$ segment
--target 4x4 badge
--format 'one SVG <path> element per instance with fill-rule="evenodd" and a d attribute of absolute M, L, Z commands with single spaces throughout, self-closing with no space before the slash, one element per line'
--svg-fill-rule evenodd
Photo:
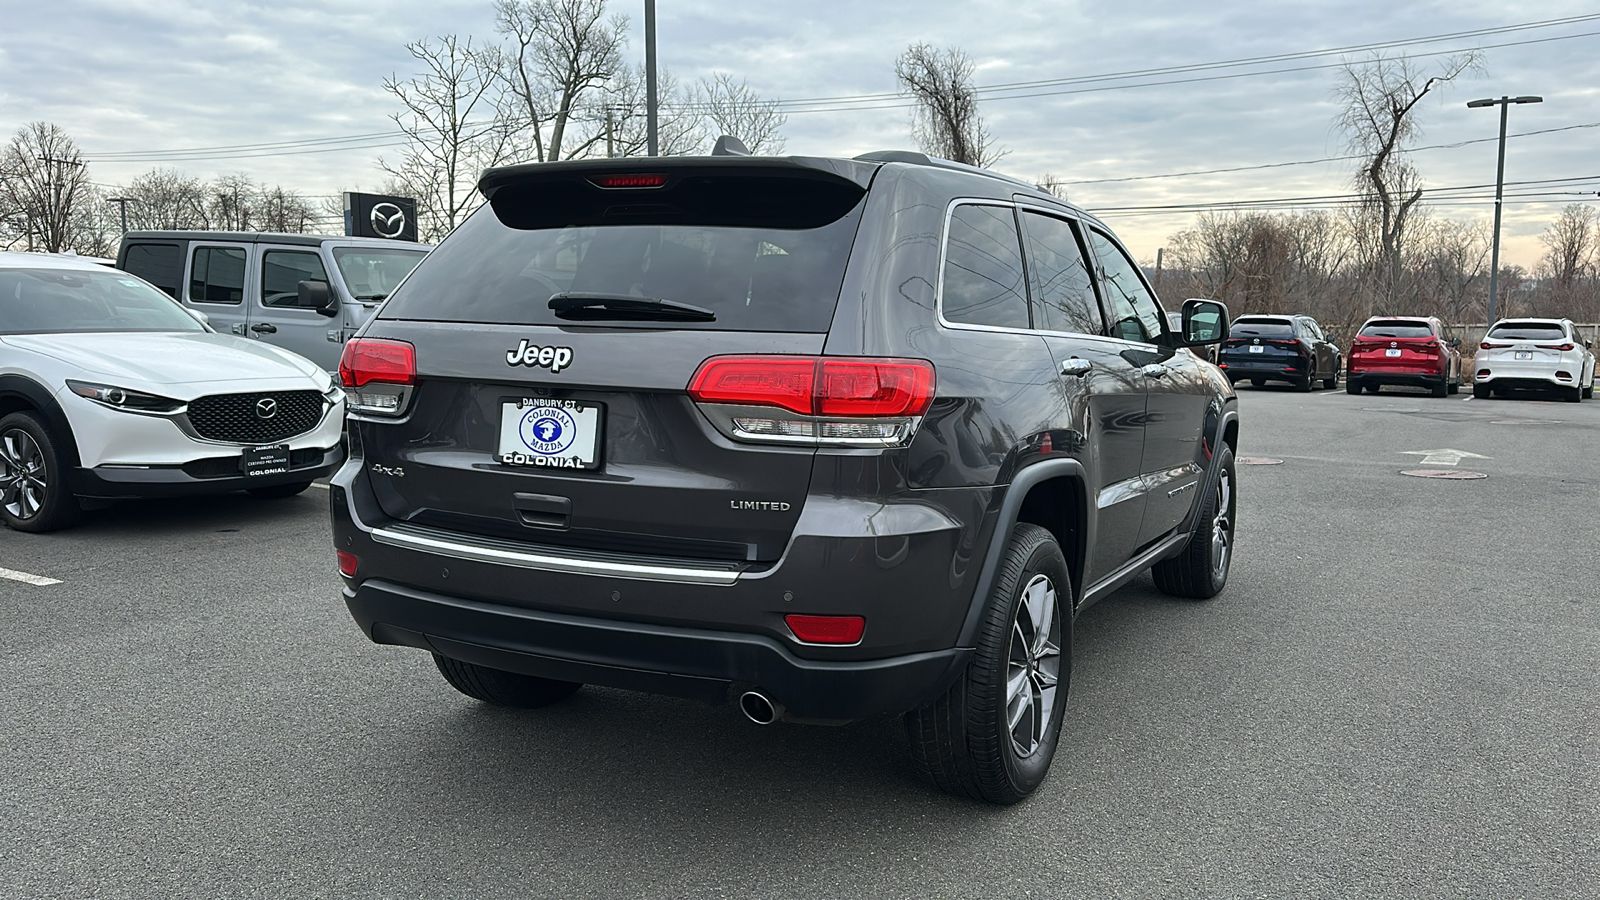
<path fill-rule="evenodd" d="M 552 373 L 557 373 L 570 364 L 575 356 L 570 347 L 542 347 L 533 345 L 526 339 L 521 339 L 519 346 L 507 352 L 507 364 L 512 365 L 523 365 L 549 368 Z"/>

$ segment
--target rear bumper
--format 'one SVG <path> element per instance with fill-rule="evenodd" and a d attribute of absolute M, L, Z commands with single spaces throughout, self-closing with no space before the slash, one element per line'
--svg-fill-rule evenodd
<path fill-rule="evenodd" d="M 1305 378 L 1312 368 L 1309 361 L 1302 358 L 1283 358 L 1260 360 L 1247 358 L 1241 359 L 1227 357 L 1219 360 L 1219 368 L 1233 380 L 1249 377 L 1298 381 Z"/>
<path fill-rule="evenodd" d="M 232 457 L 197 460 L 182 466 L 143 466 L 135 467 L 105 466 L 75 469 L 71 475 L 72 492 L 79 497 L 109 500 L 132 499 L 154 499 L 211 494 L 311 481 L 332 474 L 344 460 L 344 451 L 337 445 L 328 448 L 295 450 L 293 458 L 299 463 L 286 472 L 270 475 L 247 477 L 242 474 L 212 475 L 237 459 Z"/>
<path fill-rule="evenodd" d="M 798 658 L 779 642 L 766 636 L 557 614 L 469 600 L 410 589 L 374 578 L 344 592 L 345 603 L 362 630 L 375 642 L 416 647 L 470 663 L 546 678 L 686 697 L 717 703 L 732 700 L 746 690 L 758 690 L 786 708 L 788 718 L 816 722 L 843 722 L 899 713 L 934 701 L 960 672 L 972 650 L 952 649 L 864 661 L 822 661 Z"/>
<path fill-rule="evenodd" d="M 1551 386 L 1572 387 L 1580 384 L 1584 364 L 1581 360 L 1575 364 L 1505 360 L 1475 364 L 1474 383 L 1479 384 L 1493 384 L 1511 386 L 1544 387 Z M 1560 377 L 1559 372 L 1564 372 L 1569 377 Z M 1489 374 L 1480 374 L 1486 369 Z"/>
<path fill-rule="evenodd" d="M 1365 384 L 1431 387 L 1447 381 L 1448 377 L 1447 370 L 1413 364 L 1385 366 L 1353 362 L 1347 367 L 1346 377 L 1348 381 Z"/>

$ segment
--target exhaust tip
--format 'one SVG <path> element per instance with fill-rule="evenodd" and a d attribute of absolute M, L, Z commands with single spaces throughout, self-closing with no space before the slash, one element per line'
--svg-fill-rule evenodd
<path fill-rule="evenodd" d="M 782 707 L 772 701 L 764 695 L 755 691 L 749 691 L 741 695 L 738 702 L 741 712 L 752 722 L 757 725 L 769 725 L 778 720 L 782 712 Z"/>

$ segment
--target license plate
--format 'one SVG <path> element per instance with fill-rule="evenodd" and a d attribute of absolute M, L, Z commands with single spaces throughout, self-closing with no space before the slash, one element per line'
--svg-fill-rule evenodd
<path fill-rule="evenodd" d="M 601 412 L 601 406 L 573 401 L 525 399 L 503 403 L 497 458 L 502 463 L 521 466 L 592 469 L 597 467 Z"/>
<path fill-rule="evenodd" d="M 248 448 L 242 451 L 241 470 L 246 477 L 259 477 L 285 473 L 290 470 L 290 448 L 288 444 Z"/>
<path fill-rule="evenodd" d="M 1530 351 L 1520 351 L 1514 353 L 1514 360 L 1531 360 L 1534 354 Z"/>
<path fill-rule="evenodd" d="M 1398 348 L 1390 348 L 1385 351 L 1386 357 L 1398 357 L 1402 356 L 1402 350 Z"/>
<path fill-rule="evenodd" d="M 1264 347 L 1257 345 L 1253 345 L 1248 348 L 1248 352 L 1253 353 L 1260 353 L 1264 352 Z"/>

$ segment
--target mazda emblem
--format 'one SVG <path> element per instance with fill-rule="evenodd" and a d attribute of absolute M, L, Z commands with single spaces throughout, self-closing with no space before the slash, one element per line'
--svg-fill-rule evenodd
<path fill-rule="evenodd" d="M 397 238 L 404 232 L 406 225 L 406 218 L 404 210 L 396 204 L 384 202 L 374 205 L 371 210 L 370 217 L 371 224 L 375 232 L 380 236 L 387 238 Z"/>
<path fill-rule="evenodd" d="M 278 410 L 278 405 L 276 400 L 272 398 L 261 398 L 255 405 L 255 413 L 258 418 L 265 420 L 274 418 Z"/>

